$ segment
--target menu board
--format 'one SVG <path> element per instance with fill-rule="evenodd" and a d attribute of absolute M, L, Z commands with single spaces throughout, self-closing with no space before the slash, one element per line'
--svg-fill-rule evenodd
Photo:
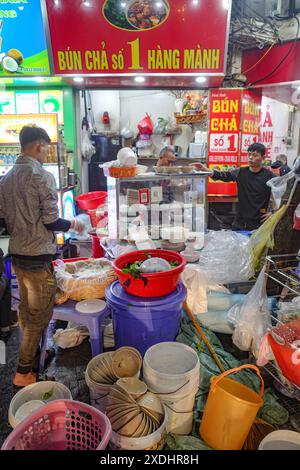
<path fill-rule="evenodd" d="M 208 152 L 208 165 L 211 170 L 218 169 L 222 171 L 226 171 L 238 166 L 240 146 L 240 127 L 241 105 L 241 90 L 237 89 L 219 89 L 210 91 L 209 131 Z M 208 195 L 214 195 L 235 196 L 237 192 L 236 183 L 226 183 L 209 179 L 208 188 Z"/>
<path fill-rule="evenodd" d="M 0 115 L 0 144 L 15 144 L 19 143 L 19 134 L 21 130 L 24 125 L 35 125 L 44 128 L 48 134 L 53 144 L 58 142 L 58 135 L 57 114 L 24 114 L 22 115 Z"/>

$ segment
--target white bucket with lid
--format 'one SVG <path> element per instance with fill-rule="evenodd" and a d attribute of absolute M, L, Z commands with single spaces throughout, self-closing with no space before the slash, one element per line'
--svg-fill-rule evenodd
<path fill-rule="evenodd" d="M 148 349 L 145 354 L 143 364 L 143 377 L 149 388 L 153 392 L 159 395 L 166 407 L 168 416 L 167 431 L 177 434 L 188 434 L 192 431 L 193 417 L 193 410 L 195 402 L 195 396 L 199 388 L 200 374 L 200 364 L 199 359 L 195 351 L 185 344 L 173 342 L 163 342 L 155 345 Z"/>

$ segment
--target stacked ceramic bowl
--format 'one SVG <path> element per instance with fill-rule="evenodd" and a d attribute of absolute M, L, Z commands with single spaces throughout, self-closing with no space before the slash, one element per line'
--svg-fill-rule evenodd
<path fill-rule="evenodd" d="M 138 375 L 142 364 L 142 359 L 140 354 L 136 349 L 128 347 L 122 347 L 116 351 L 103 353 L 97 356 L 93 360 L 93 366 L 89 372 L 90 377 L 95 383 L 106 385 L 113 385 L 119 378 L 126 377 L 132 377 Z"/>
<path fill-rule="evenodd" d="M 147 436 L 155 432 L 162 424 L 164 417 L 164 410 L 159 397 L 147 391 L 147 385 L 143 382 L 134 377 L 119 379 L 112 388 L 108 397 L 108 404 L 106 409 L 106 413 L 111 422 L 112 427 L 114 431 L 122 436 L 137 438 Z"/>

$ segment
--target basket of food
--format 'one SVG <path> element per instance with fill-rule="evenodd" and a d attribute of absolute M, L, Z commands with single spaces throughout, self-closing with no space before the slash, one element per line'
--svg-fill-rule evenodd
<path fill-rule="evenodd" d="M 114 178 L 127 178 L 136 176 L 137 172 L 137 166 L 122 166 L 124 167 L 118 166 L 120 167 L 115 166 L 111 166 L 108 171 L 109 171 L 109 176 L 113 177 Z"/>
<path fill-rule="evenodd" d="M 95 259 L 91 259 L 79 260 L 80 261 L 65 262 L 59 259 L 55 264 L 55 273 L 57 282 L 58 290 L 56 298 L 56 303 L 59 304 L 63 303 L 70 299 L 70 300 L 81 301 L 81 300 L 105 298 L 105 290 L 117 277 L 113 269 L 110 261 L 103 258 Z"/>
<path fill-rule="evenodd" d="M 138 250 L 119 256 L 113 263 L 113 267 L 124 290 L 130 294 L 140 297 L 159 297 L 169 294 L 175 290 L 180 280 L 180 275 L 184 268 L 186 263 L 183 257 L 178 253 L 166 250 Z"/>

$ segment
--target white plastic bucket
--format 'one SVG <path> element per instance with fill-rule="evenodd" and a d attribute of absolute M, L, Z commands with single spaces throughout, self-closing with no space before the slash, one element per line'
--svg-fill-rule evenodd
<path fill-rule="evenodd" d="M 167 422 L 167 414 L 165 410 L 165 417 L 163 422 L 161 426 L 153 433 L 147 436 L 137 438 L 133 438 L 122 436 L 112 431 L 112 433 L 110 441 L 109 446 L 111 450 L 159 450 L 163 448 L 165 441 L 166 430 Z"/>
<path fill-rule="evenodd" d="M 195 402 L 195 396 L 199 388 L 200 374 L 200 364 L 199 359 L 195 351 L 185 344 L 173 342 L 165 342 L 153 346 L 146 351 L 143 363 L 143 377 L 150 390 L 159 395 L 166 407 L 168 416 L 167 431 L 177 434 L 188 434 L 192 431 L 193 417 L 193 410 Z"/>
<path fill-rule="evenodd" d="M 279 430 L 271 433 L 266 436 L 262 441 L 259 446 L 259 450 L 296 450 L 300 451 L 300 433 L 288 430 Z"/>
<path fill-rule="evenodd" d="M 61 383 L 52 381 L 42 381 L 27 386 L 18 391 L 15 396 L 11 400 L 9 408 L 8 415 L 9 422 L 12 428 L 15 428 L 20 422 L 15 416 L 19 408 L 24 404 L 32 400 L 41 400 L 47 403 L 54 400 L 61 399 L 73 399 L 70 390 L 66 386 Z M 43 400 L 43 396 L 49 393 L 49 399 Z"/>

